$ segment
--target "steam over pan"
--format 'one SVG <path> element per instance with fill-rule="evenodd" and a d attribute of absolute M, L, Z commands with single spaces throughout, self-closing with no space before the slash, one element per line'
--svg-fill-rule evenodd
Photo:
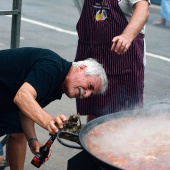
<path fill-rule="evenodd" d="M 79 134 L 79 138 L 80 142 L 82 148 L 86 151 L 96 160 L 100 167 L 108 170 L 113 169 L 138 170 L 170 170 L 170 160 L 169 162 L 170 154 L 170 106 L 165 103 L 161 104 L 153 105 L 150 109 L 146 109 L 134 111 L 119 112 L 103 116 L 93 120 L 85 125 L 81 130 Z"/>

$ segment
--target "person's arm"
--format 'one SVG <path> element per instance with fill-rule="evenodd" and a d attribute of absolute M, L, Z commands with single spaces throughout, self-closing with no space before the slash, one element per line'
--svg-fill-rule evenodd
<path fill-rule="evenodd" d="M 16 94 L 13 101 L 19 108 L 23 114 L 35 122 L 42 127 L 47 130 L 52 134 L 54 134 L 58 132 L 58 129 L 55 124 L 57 123 L 60 128 L 64 127 L 63 126 L 63 122 L 67 120 L 67 119 L 64 115 L 60 115 L 55 117 L 51 117 L 48 113 L 45 112 L 37 102 L 36 100 L 37 96 L 37 92 L 35 90 L 30 84 L 25 82 L 20 88 Z"/>
<path fill-rule="evenodd" d="M 34 140 L 31 144 L 30 146 L 30 148 L 33 154 L 34 152 L 34 154 L 39 151 L 39 149 L 42 145 L 41 146 L 36 144 L 39 144 L 38 141 L 36 133 L 35 131 L 34 122 L 29 118 L 24 115 L 24 114 L 21 113 L 19 114 L 20 118 L 20 122 L 24 133 L 27 140 L 27 141 L 31 139 L 32 138 L 37 139 L 37 140 Z M 31 146 L 35 146 L 33 147 L 31 147 Z"/>
<path fill-rule="evenodd" d="M 114 37 L 112 41 L 113 43 L 111 49 L 111 51 L 115 51 L 118 54 L 124 54 L 129 48 L 131 44 L 135 37 L 139 34 L 141 30 L 144 26 L 149 16 L 149 4 L 147 0 L 142 0 L 144 1 L 140 1 L 133 6 L 133 10 L 134 10 L 133 14 L 127 26 L 124 30 L 121 35 Z"/>
<path fill-rule="evenodd" d="M 30 142 L 29 145 L 30 149 L 33 154 L 35 154 L 39 152 L 40 147 L 41 147 L 44 145 L 38 141 L 36 133 L 35 130 L 34 124 L 35 124 L 32 120 L 24 115 L 24 114 L 21 113 L 19 114 L 20 118 L 20 122 L 24 133 L 27 140 L 28 142 L 31 139 L 37 139 L 37 140 L 32 140 L 31 144 Z M 47 158 L 44 160 L 47 161 L 51 155 L 52 151 L 51 148 Z"/>

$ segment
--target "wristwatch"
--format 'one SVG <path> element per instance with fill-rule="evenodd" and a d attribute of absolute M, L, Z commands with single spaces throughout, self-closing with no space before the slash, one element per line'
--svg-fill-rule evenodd
<path fill-rule="evenodd" d="M 28 144 L 30 148 L 31 143 L 35 141 L 39 141 L 38 140 L 37 138 L 31 138 L 28 140 Z"/>

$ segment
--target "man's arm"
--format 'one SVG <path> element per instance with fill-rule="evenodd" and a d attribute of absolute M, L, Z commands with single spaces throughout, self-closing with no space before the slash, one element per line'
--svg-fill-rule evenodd
<path fill-rule="evenodd" d="M 129 48 L 132 42 L 137 35 L 138 35 L 145 24 L 149 16 L 149 2 L 146 0 L 142 0 L 144 1 L 140 1 L 133 6 L 133 10 L 134 10 L 133 14 L 127 26 L 124 30 L 121 35 L 114 37 L 112 41 L 113 43 L 111 49 L 111 50 L 116 52 L 119 54 L 124 54 Z"/>
<path fill-rule="evenodd" d="M 19 114 L 20 118 L 20 122 L 24 133 L 27 140 L 27 141 L 32 138 L 37 138 L 34 126 L 34 122 L 29 118 L 24 115 L 24 114 L 21 113 Z M 37 141 L 33 141 L 31 145 L 34 143 L 34 144 L 35 147 L 32 147 L 30 148 L 31 150 L 34 154 L 39 151 L 39 148 L 43 145 L 39 146 L 40 145 L 35 145 L 35 144 L 39 142 Z"/>
<path fill-rule="evenodd" d="M 20 122 L 24 133 L 27 140 L 29 140 L 31 138 L 37 138 L 34 126 L 34 122 L 30 119 L 20 112 L 19 114 L 20 118 Z"/>
<path fill-rule="evenodd" d="M 35 123 L 29 118 L 24 115 L 25 114 L 20 113 L 20 120 L 23 131 L 27 140 L 27 141 L 32 138 L 37 139 L 37 138 L 34 126 Z M 33 154 L 35 154 L 39 152 L 40 146 L 41 148 L 44 144 L 41 143 L 37 140 L 33 140 L 35 141 L 31 142 L 29 146 L 31 151 L 32 151 Z M 51 155 L 52 151 L 50 148 L 50 151 L 46 159 L 44 160 L 47 161 Z"/>
<path fill-rule="evenodd" d="M 16 94 L 13 101 L 20 109 L 23 114 L 35 122 L 42 127 L 47 130 L 52 134 L 54 134 L 58 132 L 58 128 L 55 126 L 56 122 L 61 129 L 63 127 L 62 123 L 68 119 L 63 115 L 57 116 L 53 118 L 49 114 L 45 112 L 37 102 L 36 100 L 37 96 L 37 93 L 33 87 L 28 83 L 24 83 L 20 88 Z"/>

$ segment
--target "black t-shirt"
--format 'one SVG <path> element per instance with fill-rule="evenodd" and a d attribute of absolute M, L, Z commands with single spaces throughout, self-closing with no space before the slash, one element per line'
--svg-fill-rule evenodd
<path fill-rule="evenodd" d="M 41 107 L 45 107 L 47 105 L 52 101 L 56 99 L 61 99 L 62 93 L 61 86 L 72 64 L 73 63 L 69 62 L 62 58 L 57 54 L 50 50 L 46 49 L 37 48 L 29 47 L 22 47 L 24 48 L 9 49 L 0 51 L 0 112 L 19 111 L 18 107 L 13 103 L 13 99 L 19 89 L 24 82 L 27 82 L 33 86 L 37 93 L 37 101 Z"/>

